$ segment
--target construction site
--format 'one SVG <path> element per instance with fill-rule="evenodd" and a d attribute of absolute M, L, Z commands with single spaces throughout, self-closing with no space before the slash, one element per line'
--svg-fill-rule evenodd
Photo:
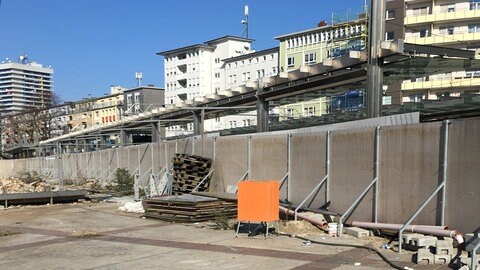
<path fill-rule="evenodd" d="M 369 25 L 372 38 L 369 51 L 356 51 L 270 78 L 262 85 L 237 87 L 214 95 L 194 104 L 172 105 L 120 121 L 78 131 L 40 142 L 36 145 L 13 154 L 14 159 L 0 159 L 1 193 L 0 198 L 0 269 L 11 269 L 339 269 L 480 269 L 480 182 L 477 170 L 480 166 L 480 99 L 478 94 L 469 93 L 420 106 L 382 106 L 382 87 L 397 81 L 480 67 L 480 62 L 473 51 L 405 43 L 401 40 L 383 41 L 382 17 L 372 10 L 372 21 Z M 351 89 L 364 89 L 367 96 L 365 109 L 327 114 L 300 122 L 271 123 L 269 115 L 270 107 L 334 95 Z M 215 133 L 204 132 L 204 121 L 222 115 L 251 112 L 253 107 L 258 121 L 256 126 Z M 179 121 L 191 123 L 194 128 L 193 135 L 180 138 L 164 138 L 160 130 Z M 114 135 L 121 139 L 119 145 L 106 145 L 104 139 Z M 140 133 L 151 138 L 150 142 L 134 142 L 130 139 Z"/>

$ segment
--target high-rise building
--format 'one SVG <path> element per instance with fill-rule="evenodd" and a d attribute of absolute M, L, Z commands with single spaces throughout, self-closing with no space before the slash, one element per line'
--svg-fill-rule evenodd
<path fill-rule="evenodd" d="M 478 59 L 480 51 L 480 0 L 389 0 L 387 3 L 385 40 L 402 39 L 407 43 L 474 50 Z M 407 81 L 402 81 L 388 87 L 394 103 L 411 102 L 420 102 L 427 99 L 434 99 L 459 96 L 466 93 L 478 93 L 480 89 L 480 69 L 460 70 L 454 72 L 412 79 Z"/>
<path fill-rule="evenodd" d="M 5 61 L 0 64 L 0 113 L 14 113 L 36 108 L 45 108 L 52 105 L 53 85 L 52 75 L 54 70 L 50 67 L 45 67 L 35 62 L 27 62 L 25 56 L 20 56 L 19 62 Z"/>

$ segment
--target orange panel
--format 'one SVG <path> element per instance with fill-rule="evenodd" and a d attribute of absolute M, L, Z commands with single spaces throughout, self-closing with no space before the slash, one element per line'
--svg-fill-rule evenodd
<path fill-rule="evenodd" d="M 265 222 L 279 221 L 279 181 L 247 181 L 249 180 L 238 183 L 238 220 L 242 221 Z"/>

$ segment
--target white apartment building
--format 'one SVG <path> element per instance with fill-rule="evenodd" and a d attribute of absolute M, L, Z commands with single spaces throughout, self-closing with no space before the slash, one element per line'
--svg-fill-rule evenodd
<path fill-rule="evenodd" d="M 52 75 L 54 70 L 50 67 L 45 67 L 40 64 L 33 62 L 26 62 L 27 57 L 21 56 L 18 63 L 14 62 L 8 60 L 0 63 L 0 113 L 13 113 L 23 111 L 27 109 L 48 107 L 52 105 L 53 85 Z"/>
<path fill-rule="evenodd" d="M 225 36 L 220 38 L 214 39 L 203 43 L 156 53 L 165 57 L 164 58 L 165 104 L 174 104 L 210 94 L 218 93 L 225 85 L 225 78 L 222 73 L 223 59 L 237 56 L 251 52 L 250 45 L 253 40 L 234 36 Z"/>
<path fill-rule="evenodd" d="M 222 91 L 225 90 L 234 89 L 240 86 L 245 86 L 250 87 L 255 86 L 262 87 L 262 79 L 278 75 L 278 47 L 268 49 L 225 59 L 222 59 L 223 63 L 221 77 L 225 78 L 225 85 L 219 89 Z M 207 129 L 212 131 L 256 125 L 256 110 L 253 110 L 239 114 L 216 118 L 205 121 L 205 126 Z"/>

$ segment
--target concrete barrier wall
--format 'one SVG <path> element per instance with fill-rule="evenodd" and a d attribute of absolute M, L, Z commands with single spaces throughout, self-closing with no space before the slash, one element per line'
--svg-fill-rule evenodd
<path fill-rule="evenodd" d="M 374 129 L 362 129 L 354 131 L 340 131 L 331 133 L 330 153 L 330 162 L 331 166 L 330 173 L 330 191 L 331 203 L 330 210 L 339 213 L 344 213 L 353 204 L 356 199 L 374 179 Z M 372 189 L 365 197 L 347 221 L 356 220 L 372 220 Z"/>
<path fill-rule="evenodd" d="M 228 185 L 234 185 L 248 170 L 247 160 L 248 136 L 243 136 L 241 137 L 221 137 L 217 138 L 216 149 L 216 158 L 214 164 L 215 173 L 213 176 L 211 184 L 213 190 L 221 192 L 225 191 Z"/>
<path fill-rule="evenodd" d="M 440 138 L 441 134 L 441 122 L 432 123 L 418 124 L 405 126 L 389 127 L 382 128 L 381 132 L 380 159 L 380 209 L 379 222 L 387 221 L 390 223 L 404 223 L 422 203 L 435 189 L 439 183 Z M 434 224 L 436 219 L 437 211 L 437 206 L 436 201 L 432 201 L 415 220 L 414 224 Z"/>
<path fill-rule="evenodd" d="M 446 197 L 446 223 L 453 228 L 457 228 L 463 232 L 479 231 L 480 227 L 480 175 L 479 171 L 480 167 L 480 119 L 474 120 L 465 120 L 453 121 L 449 130 L 448 157 Z"/>
<path fill-rule="evenodd" d="M 326 168 L 327 131 L 305 133 L 283 134 L 255 134 L 242 136 L 193 138 L 134 146 L 122 147 L 94 152 L 61 155 L 64 179 L 83 178 L 96 178 L 106 182 L 113 181 L 116 168 L 126 168 L 132 173 L 138 168 L 143 175 L 151 169 L 157 173 L 166 166 L 171 167 L 171 160 L 175 153 L 192 153 L 212 158 L 214 171 L 210 191 L 224 192 L 229 185 L 234 185 L 249 170 L 248 180 L 280 180 L 290 168 L 288 181 L 281 190 L 281 199 L 287 198 L 295 204 L 299 204 L 325 176 Z M 442 140 L 442 122 L 382 127 L 380 133 L 378 222 L 404 223 L 441 182 Z M 480 228 L 480 183 L 476 169 L 480 167 L 480 118 L 453 121 L 449 126 L 446 202 L 446 225 L 467 232 Z M 333 131 L 330 135 L 330 167 L 329 184 L 330 210 L 343 213 L 372 181 L 374 176 L 375 128 Z M 0 160 L 0 176 L 17 175 L 24 171 L 50 172 L 56 174 L 59 164 L 57 159 L 35 158 L 34 159 Z M 440 196 L 436 196 L 415 220 L 415 224 L 434 224 L 439 222 L 441 205 Z M 373 212 L 373 190 L 370 190 L 348 220 L 372 221 Z M 316 209 L 326 203 L 326 185 L 322 187 L 305 205 Z M 289 135 L 290 139 L 290 167 L 288 161 Z M 143 178 L 142 185 L 148 185 L 148 178 Z M 250 163 L 246 162 L 250 150 Z"/>
<path fill-rule="evenodd" d="M 321 133 L 301 134 L 292 134 L 290 143 L 291 145 L 291 154 L 290 158 L 291 162 L 291 166 L 289 183 L 290 195 L 291 195 L 290 200 L 296 205 L 303 201 L 313 189 L 326 175 L 326 132 L 319 132 Z M 321 191 L 315 196 L 308 200 L 305 206 L 319 207 L 325 203 L 325 187 L 323 187 Z"/>

